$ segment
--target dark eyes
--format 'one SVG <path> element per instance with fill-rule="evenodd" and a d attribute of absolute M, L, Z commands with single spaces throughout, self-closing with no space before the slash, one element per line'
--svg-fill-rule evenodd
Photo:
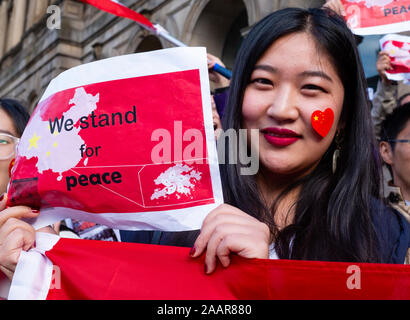
<path fill-rule="evenodd" d="M 252 80 L 251 79 L 251 83 L 263 87 L 273 86 L 274 85 L 273 81 L 270 80 L 266 78 L 256 78 Z M 311 92 L 313 93 L 316 91 L 320 91 L 326 93 L 328 93 L 328 91 L 322 87 L 312 84 L 307 84 L 302 86 L 302 90 L 307 90 L 310 94 Z"/>
<path fill-rule="evenodd" d="M 317 90 L 321 91 L 325 93 L 327 93 L 327 91 L 323 88 L 319 86 L 311 84 L 307 84 L 302 87 L 302 89 L 315 91 Z"/>
<path fill-rule="evenodd" d="M 257 78 L 252 80 L 251 79 L 251 83 L 253 83 L 263 85 L 272 85 L 273 83 L 269 79 L 263 78 Z"/>

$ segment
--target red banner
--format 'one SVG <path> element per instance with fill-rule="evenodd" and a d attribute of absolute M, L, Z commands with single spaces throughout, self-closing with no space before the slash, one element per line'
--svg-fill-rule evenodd
<path fill-rule="evenodd" d="M 316 299 L 332 300 L 337 299 L 410 299 L 410 266 L 400 265 L 297 261 L 283 260 L 247 260 L 234 255 L 230 266 L 225 269 L 219 265 L 214 273 L 210 275 L 204 274 L 204 258 L 192 259 L 189 255 L 189 248 L 86 240 L 60 239 L 56 236 L 46 235 L 46 239 L 36 238 L 37 249 L 23 253 L 16 270 L 9 296 L 10 299 L 133 299 L 174 300 L 178 299 L 205 300 L 216 299 L 220 300 L 233 299 L 247 300 Z"/>
<path fill-rule="evenodd" d="M 410 30 L 410 0 L 341 0 L 347 14 L 346 19 L 348 24 L 354 33 L 361 35 L 379 34 L 383 34 L 401 32 Z"/>
<path fill-rule="evenodd" d="M 9 188 L 9 206 L 25 205 L 42 210 L 34 226 L 38 228 L 68 218 L 93 222 L 124 230 L 163 230 L 178 231 L 199 229 L 205 216 L 222 202 L 222 197 L 212 121 L 205 48 L 173 48 L 153 52 L 117 57 L 79 66 L 63 73 L 53 80 L 33 113 L 20 141 Z"/>
<path fill-rule="evenodd" d="M 105 11 L 114 15 L 130 19 L 135 21 L 144 27 L 151 28 L 149 29 L 155 30 L 155 28 L 149 20 L 142 15 L 128 8 L 116 1 L 112 0 L 79 0 L 85 3 L 89 4 L 101 10 Z"/>

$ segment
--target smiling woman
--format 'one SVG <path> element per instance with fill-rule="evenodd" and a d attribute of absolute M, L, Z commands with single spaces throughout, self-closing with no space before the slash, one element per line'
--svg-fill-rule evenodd
<path fill-rule="evenodd" d="M 322 156 L 331 144 L 336 131 L 340 127 L 339 120 L 342 111 L 344 92 L 344 88 L 338 75 L 329 58 L 322 54 L 318 55 L 313 37 L 307 33 L 301 32 L 284 36 L 275 42 L 263 55 L 258 61 L 251 75 L 249 84 L 246 89 L 242 106 L 243 127 L 247 129 L 259 129 L 261 134 L 259 152 L 262 168 L 277 175 L 292 175 L 296 178 L 303 176 L 315 168 Z M 322 112 L 329 108 L 335 115 L 329 134 L 323 138 L 316 131 L 312 130 L 311 117 L 314 112 L 318 111 Z M 319 115 L 313 120 L 319 122 Z"/>
<path fill-rule="evenodd" d="M 8 182 L 10 177 L 9 172 L 10 166 L 15 154 L 16 147 L 19 140 L 30 117 L 27 111 L 17 101 L 10 99 L 0 99 L 0 195 L 6 192 Z"/>
<path fill-rule="evenodd" d="M 221 167 L 225 204 L 212 211 L 205 220 L 191 253 L 194 258 L 206 251 L 205 268 L 208 274 L 215 269 L 218 259 L 226 268 L 230 263 L 230 254 L 234 253 L 247 258 L 272 258 L 332 261 L 403 263 L 409 241 L 409 225 L 397 212 L 389 210 L 380 200 L 380 162 L 375 146 L 363 73 L 354 37 L 341 17 L 331 11 L 320 9 L 302 9 L 291 8 L 278 11 L 266 17 L 254 26 L 243 43 L 236 59 L 227 106 L 223 120 L 224 130 L 257 129 L 259 133 L 259 145 L 252 144 L 248 130 L 248 145 L 257 150 L 260 161 L 260 171 L 254 176 L 240 175 L 240 162 L 234 160 Z"/>

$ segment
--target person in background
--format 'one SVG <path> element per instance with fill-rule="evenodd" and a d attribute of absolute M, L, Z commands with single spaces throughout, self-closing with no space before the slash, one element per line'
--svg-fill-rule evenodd
<path fill-rule="evenodd" d="M 211 97 L 212 112 L 213 120 L 213 125 L 215 138 L 217 141 L 221 133 L 222 127 L 220 116 L 217 109 L 214 97 L 212 94 Z"/>
<path fill-rule="evenodd" d="M 13 159 L 14 159 L 18 142 L 30 117 L 29 113 L 26 110 L 18 101 L 11 99 L 0 99 L 0 195 L 4 194 L 7 190 L 7 186 L 10 178 L 10 171 Z"/>
<path fill-rule="evenodd" d="M 379 140 L 381 132 L 381 123 L 385 120 L 387 115 L 391 114 L 396 107 L 404 104 L 410 102 L 410 85 L 395 81 L 389 80 L 386 75 L 387 70 L 391 69 L 391 60 L 387 52 L 381 51 L 378 56 L 376 66 L 381 80 L 378 83 L 376 91 L 372 102 L 373 106 L 371 111 L 371 115 L 374 126 L 376 136 Z"/>
<path fill-rule="evenodd" d="M 29 113 L 26 110 L 17 100 L 2 98 L 0 101 L 0 197 L 0 201 L 4 201 L 7 188 L 10 179 L 11 169 L 16 152 L 17 146 L 30 117 Z M 0 260 L 4 260 L 6 254 L 8 259 L 16 259 L 20 255 L 18 251 L 14 250 L 13 246 L 5 248 L 2 242 L 6 239 L 16 238 L 16 232 L 9 228 L 2 228 L 3 237 L 0 241 Z M 7 296 L 9 282 L 3 281 L 1 272 L 10 278 L 12 274 L 7 267 L 0 265 L 0 299 L 5 299 Z M 21 223 L 16 219 L 13 227 L 24 225 L 24 229 L 19 230 L 20 234 L 32 234 L 34 231 L 31 226 Z M 29 239 L 24 247 L 27 251 L 31 247 L 32 243 Z M 5 222 L 0 218 L 0 225 Z M 23 230 L 30 230 L 27 232 L 21 230 Z"/>
<path fill-rule="evenodd" d="M 323 6 L 323 8 L 327 8 L 332 10 L 343 17 L 347 16 L 346 15 L 345 9 L 343 5 L 340 0 L 326 0 L 326 2 Z"/>
<path fill-rule="evenodd" d="M 212 89 L 211 93 L 213 102 L 215 106 L 213 105 L 219 117 L 219 122 L 223 115 L 224 110 L 227 100 L 229 87 L 230 85 L 230 80 L 218 73 L 213 70 L 215 63 L 219 64 L 220 66 L 225 67 L 223 63 L 218 57 L 208 54 L 208 62 L 209 78 L 211 85 Z M 214 126 L 216 129 L 221 128 L 215 120 L 215 115 L 214 117 Z"/>
<path fill-rule="evenodd" d="M 224 63 L 217 57 L 213 55 L 208 53 L 207 55 L 208 61 L 209 78 L 213 90 L 218 89 L 229 87 L 230 83 L 230 80 L 225 77 L 217 72 L 213 70 L 213 69 L 216 63 L 223 67 L 226 67 Z"/>
<path fill-rule="evenodd" d="M 380 153 L 391 174 L 392 179 L 385 184 L 384 189 L 384 194 L 387 201 L 390 205 L 404 216 L 410 224 L 410 102 L 409 102 L 394 109 L 392 113 L 388 115 L 381 125 L 381 141 L 379 145 Z M 406 264 L 410 264 L 410 251 L 408 251 L 406 258 Z"/>

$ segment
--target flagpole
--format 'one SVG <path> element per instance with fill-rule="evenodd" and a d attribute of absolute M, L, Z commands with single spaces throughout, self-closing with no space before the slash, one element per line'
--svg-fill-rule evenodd
<path fill-rule="evenodd" d="M 184 43 L 180 41 L 168 33 L 161 25 L 157 24 L 154 25 L 155 29 L 154 33 L 155 32 L 157 36 L 161 37 L 169 42 L 174 45 L 180 47 L 186 47 L 188 46 Z"/>
<path fill-rule="evenodd" d="M 187 45 L 170 35 L 163 27 L 158 24 L 154 25 L 145 17 L 139 13 L 135 11 L 130 9 L 122 4 L 117 0 L 80 0 L 80 1 L 91 5 L 99 9 L 118 16 L 130 19 L 134 21 L 141 27 L 150 32 L 155 34 L 160 37 L 166 40 L 172 44 L 179 47 L 187 47 Z M 232 75 L 231 71 L 221 66 L 222 65 L 215 64 L 212 70 L 222 75 L 228 79 L 230 79 Z"/>

